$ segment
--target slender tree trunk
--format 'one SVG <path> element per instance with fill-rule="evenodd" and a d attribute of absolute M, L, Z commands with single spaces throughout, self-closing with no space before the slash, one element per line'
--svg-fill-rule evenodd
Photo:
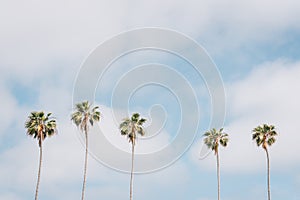
<path fill-rule="evenodd" d="M 268 193 L 268 200 L 271 200 L 270 184 L 270 165 L 269 154 L 267 148 L 264 148 L 266 152 L 267 160 L 267 179 Z"/>
<path fill-rule="evenodd" d="M 218 200 L 220 200 L 220 166 L 219 155 L 218 151 L 216 151 L 217 163 L 217 172 L 218 186 Z"/>
<path fill-rule="evenodd" d="M 38 200 L 38 193 L 40 181 L 41 172 L 42 158 L 42 143 L 41 138 L 39 142 L 40 154 L 39 162 L 38 177 L 36 186 L 35 199 L 36 200 Z"/>
<path fill-rule="evenodd" d="M 85 157 L 84 172 L 83 184 L 82 189 L 82 198 L 80 199 L 84 200 L 85 189 L 86 185 L 86 180 L 87 170 L 88 154 L 88 137 L 87 130 L 85 130 L 85 137 L 86 143 L 85 148 L 86 146 L 85 153 Z"/>
<path fill-rule="evenodd" d="M 135 146 L 133 142 L 132 145 L 132 158 L 131 167 L 131 171 L 130 186 L 130 200 L 132 200 L 133 192 L 133 178 L 134 164 L 134 146 Z"/>

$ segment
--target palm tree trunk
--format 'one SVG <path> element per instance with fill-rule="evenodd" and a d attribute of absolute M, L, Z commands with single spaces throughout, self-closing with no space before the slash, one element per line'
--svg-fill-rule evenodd
<path fill-rule="evenodd" d="M 267 148 L 265 148 L 266 153 L 267 157 L 267 179 L 268 193 L 268 200 L 271 200 L 270 184 L 270 165 L 269 154 Z"/>
<path fill-rule="evenodd" d="M 86 185 L 86 181 L 87 169 L 88 153 L 88 137 L 87 130 L 85 130 L 85 137 L 86 143 L 85 148 L 86 146 L 85 153 L 85 157 L 84 172 L 84 176 L 82 190 L 82 198 L 80 199 L 84 200 L 85 189 Z"/>
<path fill-rule="evenodd" d="M 131 171 L 130 186 L 130 200 L 132 200 L 132 198 L 133 194 L 132 196 L 133 190 L 133 177 L 134 163 L 134 146 L 135 146 L 133 142 L 132 145 L 132 156 Z"/>
<path fill-rule="evenodd" d="M 217 161 L 217 172 L 218 186 L 218 200 L 220 200 L 220 168 L 219 155 L 218 151 L 216 151 Z"/>
<path fill-rule="evenodd" d="M 40 154 L 39 162 L 38 177 L 36 186 L 35 199 L 36 200 L 38 200 L 38 193 L 40 181 L 41 172 L 42 160 L 42 143 L 41 138 L 39 142 Z"/>

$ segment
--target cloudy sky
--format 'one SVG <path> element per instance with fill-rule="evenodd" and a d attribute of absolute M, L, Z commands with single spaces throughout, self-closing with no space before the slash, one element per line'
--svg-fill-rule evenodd
<path fill-rule="evenodd" d="M 273 200 L 289 199 L 295 200 L 300 198 L 300 162 L 298 142 L 300 138 L 297 129 L 299 122 L 300 102 L 300 2 L 295 0 L 279 1 L 185 1 L 67 1 L 5 1 L 0 2 L 0 99 L 2 107 L 0 114 L 0 199 L 9 200 L 33 199 L 35 188 L 39 154 L 37 142 L 25 134 L 24 123 L 29 113 L 35 109 L 53 113 L 58 123 L 58 135 L 45 140 L 40 199 L 79 199 L 81 194 L 84 154 L 82 135 L 70 120 L 74 100 L 84 99 L 86 91 L 92 91 L 93 99 L 86 98 L 100 106 L 101 120 L 91 131 L 91 144 L 87 183 L 86 199 L 129 199 L 129 181 L 130 145 L 118 132 L 117 125 L 122 118 L 136 110 L 148 119 L 146 125 L 147 137 L 139 139 L 136 150 L 137 156 L 136 164 L 139 171 L 134 180 L 134 199 L 214 200 L 217 196 L 217 181 L 214 155 L 210 154 L 204 159 L 199 159 L 204 150 L 201 135 L 213 124 L 214 106 L 224 104 L 226 111 L 223 125 L 230 138 L 228 147 L 220 150 L 221 164 L 221 195 L 223 200 L 239 200 L 266 199 L 266 168 L 265 153 L 251 141 L 251 129 L 262 123 L 274 124 L 279 134 L 277 142 L 270 148 L 271 164 L 271 187 Z M 146 38 L 159 44 L 167 41 L 173 45 L 169 51 L 155 49 L 140 49 L 116 58 L 109 66 L 96 65 L 111 56 L 114 49 L 120 46 L 104 46 L 127 31 L 140 29 L 146 27 L 156 27 L 176 33 L 198 43 L 204 50 L 197 59 L 211 58 L 210 72 L 217 70 L 212 79 L 203 71 L 198 71 L 179 55 L 170 51 L 182 46 L 183 53 L 191 51 L 189 44 L 176 40 L 163 40 L 150 34 L 142 35 L 122 42 L 122 49 Z M 104 47 L 92 62 L 95 68 L 83 77 L 83 82 L 96 81 L 92 88 L 80 83 L 78 88 L 78 79 L 94 52 Z M 224 90 L 213 90 L 222 92 L 216 102 L 210 83 L 216 83 L 219 77 Z M 104 75 L 97 74 L 104 66 L 106 70 Z M 116 151 L 107 148 L 110 144 Z M 225 101 L 221 96 L 225 92 Z"/>

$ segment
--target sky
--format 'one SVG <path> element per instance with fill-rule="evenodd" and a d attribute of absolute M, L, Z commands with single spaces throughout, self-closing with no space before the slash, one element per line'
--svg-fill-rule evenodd
<path fill-rule="evenodd" d="M 146 136 L 138 139 L 136 147 L 136 173 L 134 177 L 134 199 L 212 200 L 217 198 L 216 157 L 203 146 L 203 133 L 214 126 L 224 127 L 224 131 L 229 134 L 229 146 L 220 149 L 221 175 L 221 200 L 247 200 L 267 198 L 266 175 L 266 155 L 251 139 L 251 130 L 262 123 L 274 124 L 279 134 L 276 143 L 269 148 L 271 164 L 271 191 L 273 200 L 289 199 L 294 200 L 300 199 L 300 162 L 298 141 L 300 137 L 296 128 L 299 123 L 300 78 L 300 2 L 295 0 L 279 1 L 237 1 L 233 0 L 219 1 L 157 1 L 81 1 L 25 1 L 5 0 L 0 2 L 0 100 L 2 107 L 0 114 L 0 199 L 7 200 L 33 199 L 38 167 L 39 150 L 37 141 L 26 135 L 24 124 L 31 111 L 40 110 L 53 113 L 58 125 L 58 134 L 45 140 L 39 197 L 44 200 L 79 199 L 81 195 L 84 155 L 85 148 L 82 134 L 70 120 L 73 104 L 80 100 L 89 100 L 100 107 L 101 119 L 90 131 L 90 141 L 86 199 L 129 199 L 130 143 L 119 133 L 118 125 L 123 118 L 137 111 L 148 120 L 145 125 Z"/>

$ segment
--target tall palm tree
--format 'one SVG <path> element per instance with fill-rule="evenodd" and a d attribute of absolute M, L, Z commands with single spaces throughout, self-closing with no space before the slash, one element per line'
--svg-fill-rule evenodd
<path fill-rule="evenodd" d="M 88 153 L 88 135 L 89 123 L 92 127 L 94 123 L 94 121 L 99 121 L 100 119 L 100 112 L 98 111 L 99 107 L 97 106 L 96 106 L 92 108 L 92 104 L 91 106 L 88 101 L 84 101 L 75 105 L 75 110 L 72 114 L 70 119 L 74 122 L 77 127 L 79 127 L 82 132 L 84 132 L 85 136 L 85 157 L 84 170 L 84 174 L 82 190 L 82 200 L 84 199 L 84 196 L 86 184 L 87 167 L 88 157 L 87 159 Z"/>
<path fill-rule="evenodd" d="M 127 136 L 127 137 L 129 141 L 132 145 L 132 155 L 130 183 L 130 200 L 132 200 L 133 181 L 133 177 L 134 159 L 134 148 L 136 143 L 137 135 L 138 134 L 140 134 L 142 136 L 146 135 L 142 125 L 147 120 L 143 118 L 140 118 L 140 114 L 139 113 L 135 113 L 131 116 L 130 120 L 129 118 L 125 118 L 122 122 L 119 127 L 120 129 L 121 135 Z"/>
<path fill-rule="evenodd" d="M 35 111 L 30 113 L 26 122 L 25 123 L 25 128 L 27 129 L 27 133 L 28 135 L 33 137 L 38 140 L 39 147 L 40 151 L 39 165 L 37 182 L 36 186 L 35 199 L 36 200 L 38 199 L 38 195 L 40 180 L 41 173 L 42 157 L 42 153 L 43 151 L 42 146 L 44 139 L 57 133 L 56 124 L 56 120 L 51 118 L 50 119 L 51 113 L 46 114 L 42 111 L 38 112 Z"/>
<path fill-rule="evenodd" d="M 256 141 L 257 146 L 263 146 L 261 147 L 265 150 L 267 158 L 267 177 L 268 195 L 268 200 L 272 199 L 271 198 L 270 185 L 270 162 L 268 148 L 266 147 L 270 146 L 275 143 L 276 139 L 275 138 L 278 134 L 275 130 L 275 126 L 271 125 L 264 124 L 259 126 L 258 126 L 252 130 L 252 139 Z"/>
<path fill-rule="evenodd" d="M 224 133 L 223 132 L 223 128 L 219 129 L 221 130 L 217 130 L 214 128 L 209 131 L 205 132 L 204 137 L 205 135 L 204 142 L 208 148 L 210 148 L 214 151 L 217 158 L 217 170 L 218 188 L 218 200 L 220 200 L 220 168 L 219 153 L 219 149 L 218 151 L 219 144 L 220 144 L 225 147 L 226 147 L 229 139 L 228 138 L 228 134 Z"/>

